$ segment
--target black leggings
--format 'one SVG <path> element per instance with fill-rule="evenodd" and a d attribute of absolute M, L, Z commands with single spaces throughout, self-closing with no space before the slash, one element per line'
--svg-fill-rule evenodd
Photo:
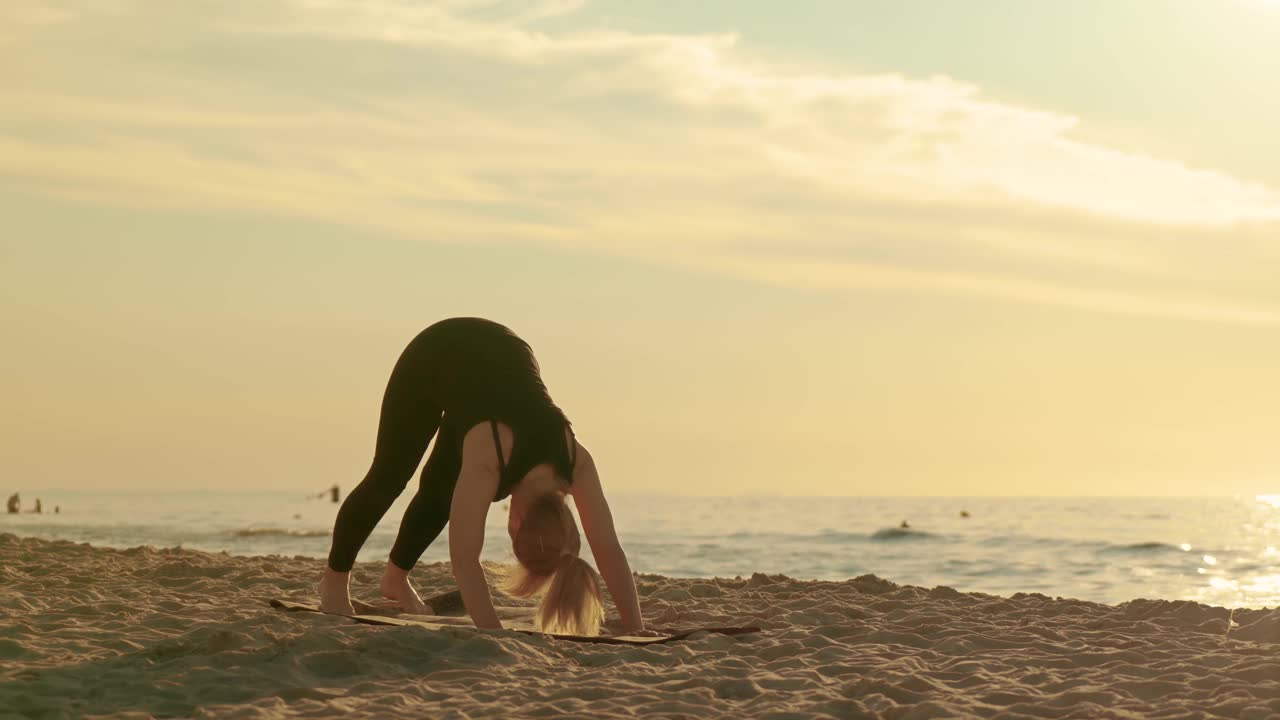
<path fill-rule="evenodd" d="M 346 572 L 352 568 L 359 550 L 391 505 L 406 487 L 434 435 L 435 444 L 421 474 L 419 488 L 406 511 L 390 556 L 390 561 L 403 570 L 409 571 L 448 522 L 452 496 L 461 467 L 458 438 L 451 422 L 442 422 L 443 410 L 431 391 L 432 354 L 425 343 L 414 341 L 402 354 L 391 374 L 382 403 L 374 458 L 365 478 L 348 496 L 337 514 L 328 564 L 335 571 Z"/>

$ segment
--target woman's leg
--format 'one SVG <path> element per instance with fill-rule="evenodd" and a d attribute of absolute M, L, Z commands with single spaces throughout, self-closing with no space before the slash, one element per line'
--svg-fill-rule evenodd
<path fill-rule="evenodd" d="M 424 603 L 408 580 L 408 572 L 449 522 L 449 503 L 453 502 L 453 490 L 463 465 L 451 424 L 446 417 L 423 469 L 415 495 L 406 510 L 381 582 L 383 597 L 396 601 L 401 610 L 419 615 L 431 615 L 437 610 Z"/>
<path fill-rule="evenodd" d="M 382 578 L 380 590 L 383 596 L 396 601 L 401 609 L 415 614 L 433 614 L 437 609 L 426 606 L 408 581 L 408 574 L 426 549 L 438 536 L 448 522 L 451 500 L 461 467 L 456 438 L 446 417 L 431 453 L 422 471 L 419 488 L 406 511 Z"/>
<path fill-rule="evenodd" d="M 438 429 L 443 411 L 427 392 L 428 370 L 420 346 L 412 343 L 404 352 L 393 370 L 383 398 L 374 458 L 366 477 L 346 498 L 337 515 L 328 562 L 329 569 L 342 573 L 350 571 L 359 550 L 387 510 L 404 489 L 417 467 L 432 437 Z"/>
<path fill-rule="evenodd" d="M 421 473 L 419 488 L 403 516 L 399 532 L 389 558 L 393 564 L 407 573 L 448 523 L 452 496 L 461 468 L 461 458 L 455 429 L 447 420 L 440 432 L 430 456 Z"/>

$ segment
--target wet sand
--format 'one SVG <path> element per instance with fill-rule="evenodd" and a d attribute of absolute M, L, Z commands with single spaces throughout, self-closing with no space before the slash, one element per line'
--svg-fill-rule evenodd
<path fill-rule="evenodd" d="M 818 718 L 927 718 L 972 716 L 998 718 L 1280 718 L 1280 610 L 1229 610 L 1182 601 L 1141 600 L 1114 606 L 1026 593 L 1007 597 L 897 585 L 870 575 L 842 582 L 801 581 L 779 576 L 707 580 L 641 575 L 637 578 L 646 622 L 660 629 L 678 629 L 694 625 L 759 625 L 764 631 L 746 636 L 699 635 L 667 645 L 646 647 L 579 644 L 508 632 L 369 626 L 338 617 L 273 610 L 266 603 L 275 596 L 310 601 L 323 561 L 299 557 L 240 557 L 175 549 L 109 549 L 0 534 L 0 718 L 127 717 L 273 718 L 687 717 Z M 423 594 L 447 591 L 453 583 L 445 564 L 415 569 L 414 580 Z M 358 564 L 352 581 L 357 597 L 373 600 L 381 563 Z"/>

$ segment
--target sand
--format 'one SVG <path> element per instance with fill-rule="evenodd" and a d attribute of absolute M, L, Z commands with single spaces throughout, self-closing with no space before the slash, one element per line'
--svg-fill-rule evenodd
<path fill-rule="evenodd" d="M 1119 718 L 1280 717 L 1280 610 L 1229 610 L 1186 602 L 1143 600 L 1113 606 L 1025 593 L 1006 597 L 897 585 L 870 575 L 842 582 L 799 581 L 780 576 L 706 580 L 637 575 L 644 615 L 651 625 L 671 630 L 695 624 L 760 625 L 760 634 L 733 637 L 702 634 L 669 645 L 646 647 L 591 645 L 464 627 L 439 630 L 361 625 L 338 617 L 272 610 L 266 601 L 276 596 L 310 600 L 322 561 L 308 558 L 240 557 L 175 549 L 109 549 L 0 534 L 0 717 L 403 718 L 559 717 L 582 718 L 672 717 L 831 718 Z M 451 588 L 447 565 L 416 569 L 414 579 L 425 593 Z M 354 572 L 358 596 L 375 587 L 380 565 L 366 562 Z"/>

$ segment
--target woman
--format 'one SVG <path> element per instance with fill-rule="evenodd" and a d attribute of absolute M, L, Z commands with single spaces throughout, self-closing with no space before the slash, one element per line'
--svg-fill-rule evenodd
<path fill-rule="evenodd" d="M 422 471 L 419 489 L 406 511 L 381 582 L 381 593 L 411 614 L 429 612 L 408 581 L 409 571 L 447 523 L 452 571 L 465 606 L 477 628 L 501 628 L 479 560 L 489 505 L 510 496 L 508 527 L 518 565 L 505 589 L 518 597 L 542 596 L 535 619 L 544 631 L 596 635 L 603 616 L 598 575 L 580 556 L 580 535 L 564 496 L 572 494 L 588 541 L 628 634 L 645 633 L 630 567 L 617 537 L 591 454 L 576 440 L 567 417 L 550 399 L 530 346 L 503 325 L 479 318 L 451 318 L 431 325 L 410 342 L 394 367 L 384 395 L 373 462 L 364 480 L 348 495 L 337 516 L 328 564 L 319 586 L 322 610 L 353 615 L 348 576 L 358 551 L 388 508 L 405 488 L 433 436 L 436 442 Z"/>

